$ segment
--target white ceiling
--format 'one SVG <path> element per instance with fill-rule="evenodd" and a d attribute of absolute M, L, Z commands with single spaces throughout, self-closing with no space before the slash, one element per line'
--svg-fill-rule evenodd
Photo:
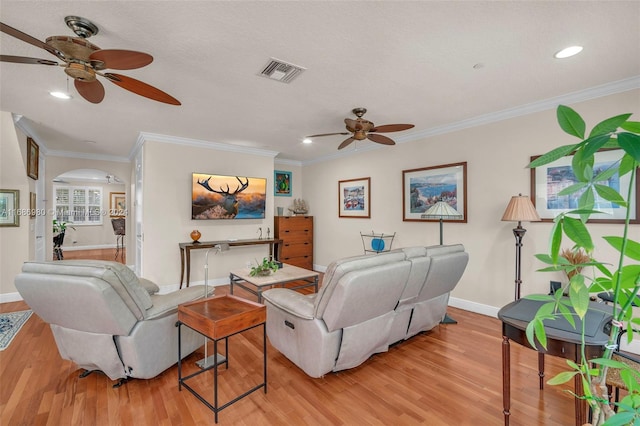
<path fill-rule="evenodd" d="M 126 1 L 2 1 L 0 21 L 43 41 L 50 35 L 73 35 L 63 21 L 68 14 L 89 18 L 100 30 L 90 41 L 103 49 L 130 49 L 152 54 L 155 62 L 143 68 L 118 72 L 160 88 L 183 102 L 180 107 L 147 100 L 102 79 L 107 94 L 101 104 L 91 104 L 80 97 L 69 82 L 75 98 L 64 102 L 47 95 L 50 90 L 67 88 L 66 74 L 59 67 L 6 63 L 0 65 L 0 109 L 23 116 L 20 122 L 49 152 L 87 154 L 119 159 L 128 158 L 141 132 L 280 152 L 276 159 L 306 162 L 334 155 L 344 136 L 318 137 L 311 146 L 300 143 L 305 135 L 344 131 L 344 120 L 354 107 L 367 107 L 366 118 L 377 124 L 414 123 L 416 128 L 388 135 L 399 142 L 414 139 L 457 125 L 528 110 L 575 92 L 597 94 L 640 86 L 640 1 L 374 1 L 282 1 Z M 307 68 L 291 85 L 257 76 L 271 56 Z M 54 59 L 48 52 L 4 34 L 0 34 L 0 54 Z M 582 54 L 566 60 L 553 59 L 554 52 L 574 43 L 585 46 Z M 346 149 L 367 148 L 372 142 L 359 142 Z"/>

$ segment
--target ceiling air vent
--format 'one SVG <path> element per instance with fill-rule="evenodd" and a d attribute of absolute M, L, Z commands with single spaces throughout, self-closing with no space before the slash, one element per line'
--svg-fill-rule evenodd
<path fill-rule="evenodd" d="M 273 58 L 268 62 L 261 72 L 260 75 L 267 78 L 285 83 L 289 83 L 305 70 L 305 68 L 295 65 Z"/>

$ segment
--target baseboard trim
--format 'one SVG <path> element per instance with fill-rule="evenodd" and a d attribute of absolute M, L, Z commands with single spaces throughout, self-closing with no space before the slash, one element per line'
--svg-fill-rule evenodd
<path fill-rule="evenodd" d="M 114 244 L 104 244 L 100 245 L 89 245 L 79 246 L 75 245 L 69 246 L 63 245 L 62 247 L 63 251 L 79 251 L 84 250 L 107 249 L 116 249 L 118 245 Z"/>

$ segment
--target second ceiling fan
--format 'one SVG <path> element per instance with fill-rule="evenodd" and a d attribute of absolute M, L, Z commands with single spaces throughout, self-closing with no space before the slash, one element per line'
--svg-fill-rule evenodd
<path fill-rule="evenodd" d="M 368 139 L 379 144 L 392 145 L 396 144 L 391 138 L 377 133 L 397 132 L 413 128 L 414 124 L 392 124 L 377 126 L 372 122 L 361 117 L 367 112 L 366 108 L 355 108 L 351 111 L 356 115 L 356 119 L 345 118 L 344 121 L 348 132 L 343 132 L 318 134 L 307 136 L 309 138 L 336 135 L 347 135 L 351 134 L 351 136 L 342 142 L 337 149 L 341 150 L 356 140 L 363 140 Z"/>

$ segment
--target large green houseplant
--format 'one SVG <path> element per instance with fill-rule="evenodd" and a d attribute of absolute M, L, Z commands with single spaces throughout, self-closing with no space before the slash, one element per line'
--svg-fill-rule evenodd
<path fill-rule="evenodd" d="M 567 133 L 580 139 L 577 143 L 558 147 L 530 162 L 529 167 L 534 168 L 550 163 L 564 156 L 572 155 L 572 169 L 577 182 L 561 191 L 559 195 L 579 194 L 578 208 L 555 217 L 551 233 L 548 253 L 535 256 L 546 265 L 541 271 L 563 271 L 571 276 L 567 286 L 551 295 L 526 296 L 545 302 L 529 324 L 526 331 L 530 343 L 535 346 L 536 340 L 546 348 L 545 322 L 561 316 L 575 326 L 575 317 L 584 318 L 592 294 L 607 291 L 613 295 L 613 319 L 608 343 L 601 358 L 590 360 L 585 359 L 583 346 L 581 363 L 567 362 L 571 370 L 559 374 L 550 380 L 549 384 L 564 384 L 580 374 L 582 380 L 584 393 L 593 413 L 592 425 L 640 425 L 640 375 L 625 365 L 611 359 L 622 330 L 628 331 L 622 336 L 630 342 L 640 328 L 640 319 L 632 315 L 632 303 L 640 304 L 640 243 L 632 239 L 631 235 L 637 238 L 638 232 L 630 224 L 630 203 L 634 198 L 634 185 L 640 164 L 640 122 L 629 121 L 631 114 L 624 114 L 609 118 L 596 125 L 589 134 L 585 133 L 585 122 L 577 112 L 567 106 L 558 106 L 557 116 L 560 127 Z M 604 243 L 609 244 L 618 254 L 616 262 L 612 264 L 594 259 L 595 243 L 590 234 L 587 221 L 593 214 L 602 213 L 594 209 L 598 198 L 626 208 L 626 217 L 617 235 L 603 237 Z M 606 385 L 607 370 L 613 368 L 620 369 L 620 374 L 630 392 L 617 404 L 617 412 L 612 409 Z M 618 162 L 604 171 L 594 167 L 594 155 L 601 149 L 619 149 L 621 154 Z M 578 264 L 569 261 L 560 253 L 563 239 L 573 245 L 573 250 L 583 250 L 589 259 Z M 625 193 L 621 193 L 602 183 L 617 174 L 621 177 L 628 175 L 631 183 Z"/>

